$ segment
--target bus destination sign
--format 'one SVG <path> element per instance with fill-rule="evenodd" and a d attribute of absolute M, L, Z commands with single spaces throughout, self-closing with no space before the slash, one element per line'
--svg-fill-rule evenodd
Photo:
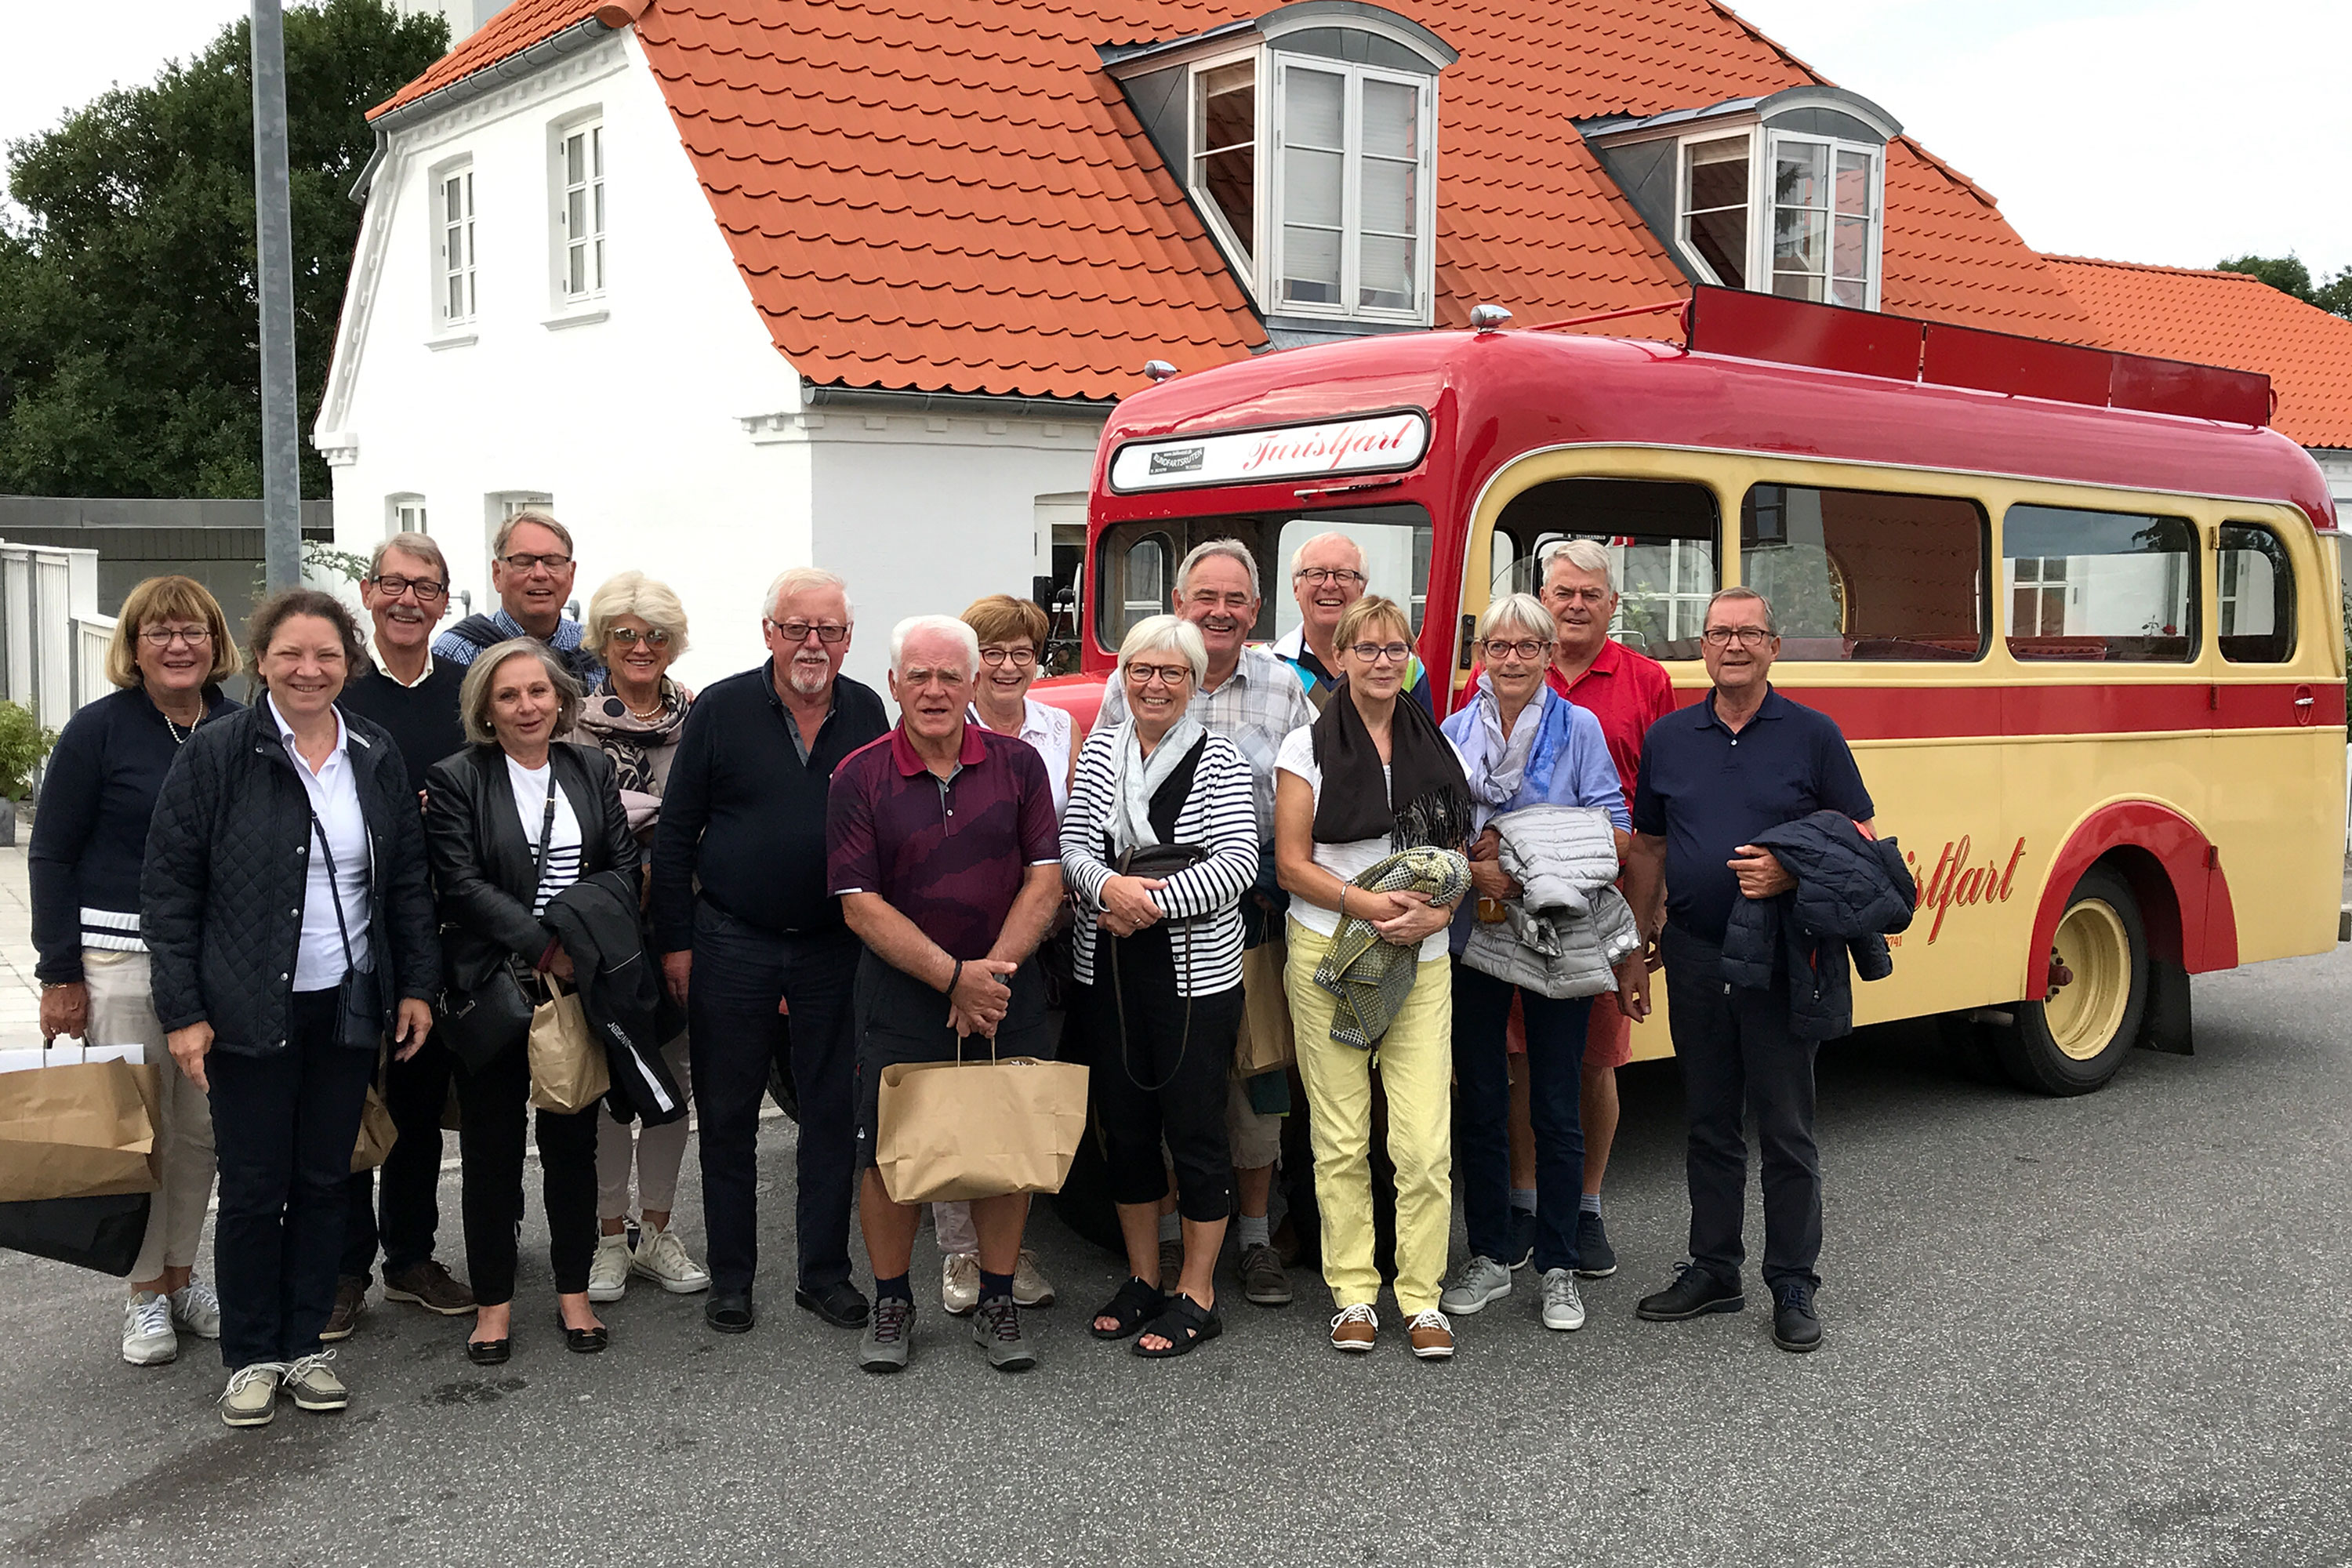
<path fill-rule="evenodd" d="M 1417 464 L 1428 445 L 1428 420 L 1417 410 L 1343 421 L 1215 435 L 1185 439 L 1132 443 L 1121 447 L 1111 461 L 1110 480 L 1113 489 L 1122 493 L 1189 486 L 1255 483 L 1291 478 L 1403 469 Z"/>

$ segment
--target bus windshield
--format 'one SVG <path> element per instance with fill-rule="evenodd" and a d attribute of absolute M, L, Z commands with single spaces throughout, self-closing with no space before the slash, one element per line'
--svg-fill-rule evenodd
<path fill-rule="evenodd" d="M 1097 634 L 1103 647 L 1115 651 L 1136 622 L 1171 610 L 1177 570 L 1191 549 L 1211 541 L 1231 538 L 1246 544 L 1257 563 L 1263 602 L 1252 640 L 1273 640 L 1298 626 L 1300 616 L 1288 579 L 1289 563 L 1298 545 L 1324 532 L 1345 532 L 1364 552 L 1369 592 L 1409 606 L 1416 636 L 1424 619 L 1433 528 L 1427 510 L 1412 502 L 1302 512 L 1290 510 L 1224 514 L 1122 523 L 1105 529 L 1098 539 L 1094 601 Z"/>

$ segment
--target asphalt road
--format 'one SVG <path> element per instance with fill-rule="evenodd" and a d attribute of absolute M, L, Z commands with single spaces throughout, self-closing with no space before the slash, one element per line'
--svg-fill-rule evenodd
<path fill-rule="evenodd" d="M 755 1333 L 722 1340 L 701 1327 L 697 1300 L 638 1289 L 607 1312 L 615 1345 L 600 1359 L 565 1354 L 553 1328 L 541 1227 L 528 1226 L 516 1360 L 489 1374 L 465 1363 L 459 1321 L 378 1305 L 339 1359 L 356 1402 L 339 1418 L 285 1411 L 261 1433 L 230 1433 L 212 1415 L 223 1376 L 209 1344 L 161 1370 L 121 1363 L 115 1289 L 91 1276 L 10 1254 L 0 1258 L 0 1552 L 37 1563 L 1402 1563 L 2337 1564 L 2352 1563 L 2352 1380 L 2347 1373 L 2347 1301 L 2352 1301 L 2352 950 L 2198 981 L 2198 1054 L 2137 1057 L 2105 1093 L 2069 1102 L 2029 1098 L 1966 1076 L 1927 1029 L 1876 1030 L 1824 1054 L 1821 1121 L 1829 1180 L 1823 1351 L 1801 1359 L 1773 1350 L 1762 1310 L 1678 1326 L 1639 1323 L 1631 1304 L 1669 1271 L 1683 1227 L 1676 1074 L 1666 1063 L 1630 1070 L 1610 1215 L 1625 1269 L 1588 1290 L 1590 1326 L 1562 1336 L 1536 1324 L 1531 1286 L 1460 1328 L 1454 1363 L 1418 1364 L 1390 1337 L 1360 1362 L 1328 1351 L 1318 1281 L 1282 1312 L 1229 1304 L 1227 1336 L 1182 1362 L 1147 1364 L 1084 1336 L 1084 1313 L 1114 1282 L 1116 1266 L 1042 1213 L 1032 1231 L 1065 1300 L 1031 1319 L 1044 1363 L 1023 1378 L 992 1373 L 930 1297 L 908 1374 L 873 1380 L 853 1367 L 853 1336 L 818 1325 L 772 1284 Z M 790 1258 L 788 1129 L 768 1128 L 769 1257 Z M 446 1247 L 456 1253 L 454 1176 L 444 1189 Z M 691 1174 L 680 1215 L 699 1230 Z M 927 1237 L 917 1281 L 937 1273 Z"/>

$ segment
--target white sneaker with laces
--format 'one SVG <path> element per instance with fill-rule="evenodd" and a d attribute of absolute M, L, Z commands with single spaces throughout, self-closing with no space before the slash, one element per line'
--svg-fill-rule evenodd
<path fill-rule="evenodd" d="M 1580 1296 L 1572 1272 L 1565 1268 L 1546 1270 L 1541 1279 L 1541 1320 L 1547 1329 L 1564 1331 L 1580 1329 L 1586 1321 L 1586 1310 Z"/>
<path fill-rule="evenodd" d="M 978 1305 L 980 1287 L 979 1261 L 976 1253 L 950 1253 L 943 1258 L 941 1281 L 942 1307 L 950 1315 L 961 1316 L 971 1312 Z"/>
<path fill-rule="evenodd" d="M 620 1300 L 625 1295 L 633 1260 L 626 1235 L 601 1235 L 592 1263 L 587 1295 L 591 1302 L 609 1302 Z"/>
<path fill-rule="evenodd" d="M 217 1340 L 221 1332 L 220 1303 L 214 1288 L 192 1277 L 188 1284 L 169 1296 L 172 1320 L 175 1328 L 205 1339 Z"/>
<path fill-rule="evenodd" d="M 160 1292 L 139 1292 L 126 1303 L 121 1352 L 125 1362 L 134 1365 L 155 1365 L 172 1363 L 178 1353 L 178 1339 L 173 1328 L 171 1299 Z"/>
<path fill-rule="evenodd" d="M 641 1230 L 640 1240 L 630 1265 L 634 1271 L 657 1282 L 668 1293 L 694 1293 L 709 1289 L 711 1279 L 707 1270 L 693 1259 L 673 1231 L 646 1224 Z"/>
<path fill-rule="evenodd" d="M 1013 1294 L 1015 1303 L 1024 1309 L 1052 1307 L 1055 1299 L 1055 1287 L 1042 1273 L 1034 1250 L 1024 1248 L 1018 1253 Z"/>
<path fill-rule="evenodd" d="M 1512 1275 L 1508 1266 L 1483 1255 L 1474 1255 L 1462 1265 L 1452 1282 L 1444 1289 L 1440 1304 L 1444 1311 L 1454 1315 L 1475 1315 L 1490 1304 L 1512 1293 Z"/>

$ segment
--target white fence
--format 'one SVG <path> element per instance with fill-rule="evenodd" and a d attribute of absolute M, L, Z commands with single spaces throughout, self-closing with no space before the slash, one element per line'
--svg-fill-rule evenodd
<path fill-rule="evenodd" d="M 0 542 L 0 697 L 29 708 L 44 726 L 58 730 L 82 704 L 110 690 L 104 673 L 104 661 L 115 618 L 97 614 L 98 555 L 94 550 Z"/>

